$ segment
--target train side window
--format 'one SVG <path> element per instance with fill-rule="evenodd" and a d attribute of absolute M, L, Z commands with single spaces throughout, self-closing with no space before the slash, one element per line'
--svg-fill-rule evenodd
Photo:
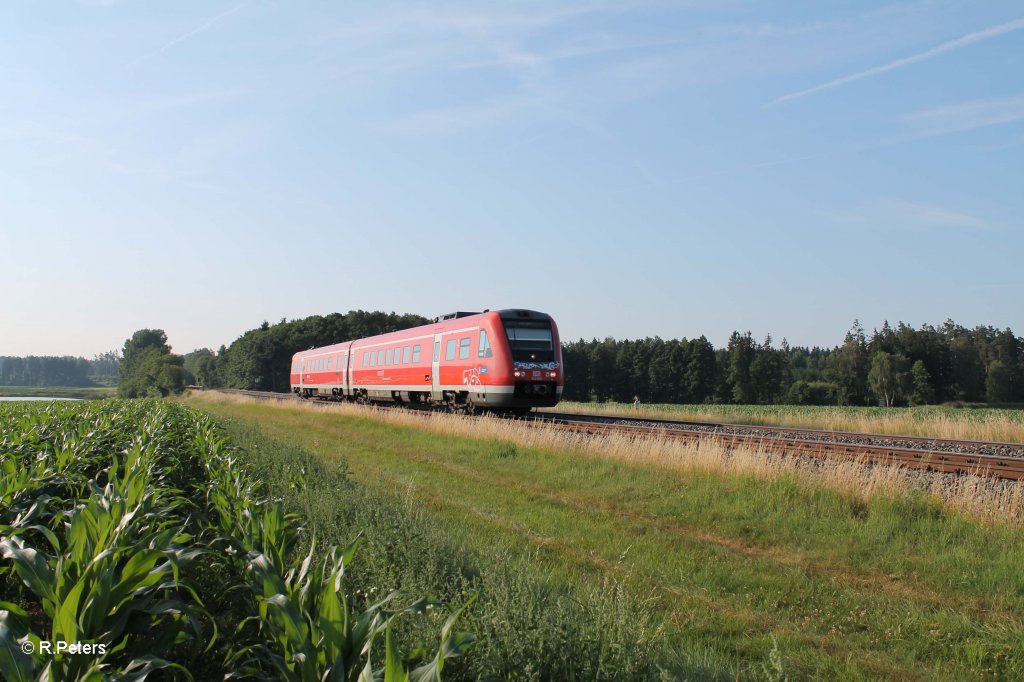
<path fill-rule="evenodd" d="M 440 341 L 435 341 L 434 345 L 433 360 L 434 362 L 438 362 L 440 358 L 440 345 L 441 347 Z"/>
<path fill-rule="evenodd" d="M 468 359 L 470 356 L 470 347 L 471 341 L 469 337 L 465 337 L 459 340 L 459 359 L 462 360 Z"/>
<path fill-rule="evenodd" d="M 413 364 L 419 363 L 420 359 L 420 345 L 413 345 L 412 360 Z"/>
<path fill-rule="evenodd" d="M 404 346 L 403 351 L 402 364 L 409 364 L 410 358 L 410 346 Z"/>
<path fill-rule="evenodd" d="M 493 354 L 489 342 L 486 330 L 481 330 L 479 338 L 478 357 L 485 358 L 492 357 Z"/>
<path fill-rule="evenodd" d="M 385 359 L 385 366 L 389 366 L 393 364 L 392 362 L 393 358 L 393 350 L 389 348 L 386 352 Z"/>
<path fill-rule="evenodd" d="M 384 360 L 385 351 L 382 349 L 377 352 L 377 366 L 383 366 Z"/>
<path fill-rule="evenodd" d="M 368 365 L 368 360 L 366 352 L 365 351 L 361 353 L 361 366 L 365 369 Z"/>
<path fill-rule="evenodd" d="M 375 362 L 376 354 L 375 352 L 370 352 L 369 355 L 369 362 L 368 366 L 371 368 L 375 366 Z"/>
<path fill-rule="evenodd" d="M 449 339 L 446 344 L 445 359 L 448 361 L 455 360 L 456 339 Z"/>

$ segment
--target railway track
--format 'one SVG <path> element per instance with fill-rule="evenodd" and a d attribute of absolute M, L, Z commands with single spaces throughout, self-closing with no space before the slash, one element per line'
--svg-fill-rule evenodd
<path fill-rule="evenodd" d="M 824 460 L 854 461 L 872 465 L 894 465 L 946 474 L 992 476 L 1007 480 L 1024 480 L 1024 444 L 817 430 L 782 427 L 773 427 L 558 413 L 541 411 L 521 420 L 528 424 L 553 425 L 573 432 L 599 436 L 613 434 L 640 437 L 655 437 L 699 443 L 712 443 L 730 449 L 744 447 L 770 453 Z M 295 402 L 294 395 L 232 389 L 211 389 L 218 392 L 248 396 L 256 399 Z M 325 401 L 310 401 L 315 404 L 330 405 Z"/>

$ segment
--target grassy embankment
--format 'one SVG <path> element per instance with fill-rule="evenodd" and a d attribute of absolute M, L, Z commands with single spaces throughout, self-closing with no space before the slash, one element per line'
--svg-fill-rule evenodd
<path fill-rule="evenodd" d="M 0 386 L 0 397 L 45 397 L 64 398 L 97 399 L 112 398 L 116 397 L 117 391 L 116 387 L 32 387 Z"/>
<path fill-rule="evenodd" d="M 490 420 L 370 413 L 354 408 L 283 407 L 198 395 L 188 402 L 211 412 L 259 424 L 261 434 L 309 448 L 329 470 L 346 466 L 353 486 L 345 495 L 310 484 L 301 503 L 315 530 L 327 538 L 365 528 L 375 550 L 366 556 L 390 556 L 410 568 L 389 576 L 387 585 L 413 591 L 438 591 L 455 602 L 476 584 L 483 594 L 464 624 L 482 640 L 467 663 L 470 674 L 506 674 L 522 665 L 523 677 L 550 678 L 589 661 L 609 680 L 651 674 L 655 666 L 684 674 L 716 677 L 952 679 L 992 676 L 1014 679 L 1024 675 L 1024 493 L 1021 486 L 960 481 L 948 487 L 890 470 L 864 471 L 851 464 L 815 468 L 803 462 L 666 443 L 595 441 Z M 405 511 L 401 522 L 392 513 L 398 503 Z M 424 554 L 439 557 L 424 567 Z"/>
<path fill-rule="evenodd" d="M 958 408 L 935 406 L 907 408 L 810 406 L 766 405 L 701 405 L 643 404 L 638 412 L 629 405 L 615 403 L 590 403 L 564 402 L 550 411 L 591 414 L 600 414 L 772 426 L 784 426 L 843 431 L 851 431 L 1011 442 L 1024 442 L 1024 409 Z"/>

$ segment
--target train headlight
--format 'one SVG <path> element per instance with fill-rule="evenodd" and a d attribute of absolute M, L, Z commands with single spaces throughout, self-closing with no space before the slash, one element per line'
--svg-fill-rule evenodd
<path fill-rule="evenodd" d="M 550 371 L 552 372 L 549 372 L 549 377 L 554 378 L 556 378 L 558 374 L 554 371 Z"/>
<path fill-rule="evenodd" d="M 517 377 L 523 376 L 521 372 L 517 370 L 517 371 L 514 372 L 514 376 Z"/>

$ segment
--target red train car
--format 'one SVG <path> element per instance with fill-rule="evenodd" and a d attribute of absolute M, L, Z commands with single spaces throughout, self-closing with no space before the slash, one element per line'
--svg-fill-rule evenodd
<path fill-rule="evenodd" d="M 292 391 L 300 397 L 409 403 L 445 404 L 457 409 L 498 409 L 524 412 L 534 407 L 552 407 L 560 401 L 564 382 L 559 336 L 556 324 L 549 315 L 535 311 L 514 309 L 476 313 L 459 312 L 447 315 L 428 325 L 295 353 L 290 371 Z"/>

